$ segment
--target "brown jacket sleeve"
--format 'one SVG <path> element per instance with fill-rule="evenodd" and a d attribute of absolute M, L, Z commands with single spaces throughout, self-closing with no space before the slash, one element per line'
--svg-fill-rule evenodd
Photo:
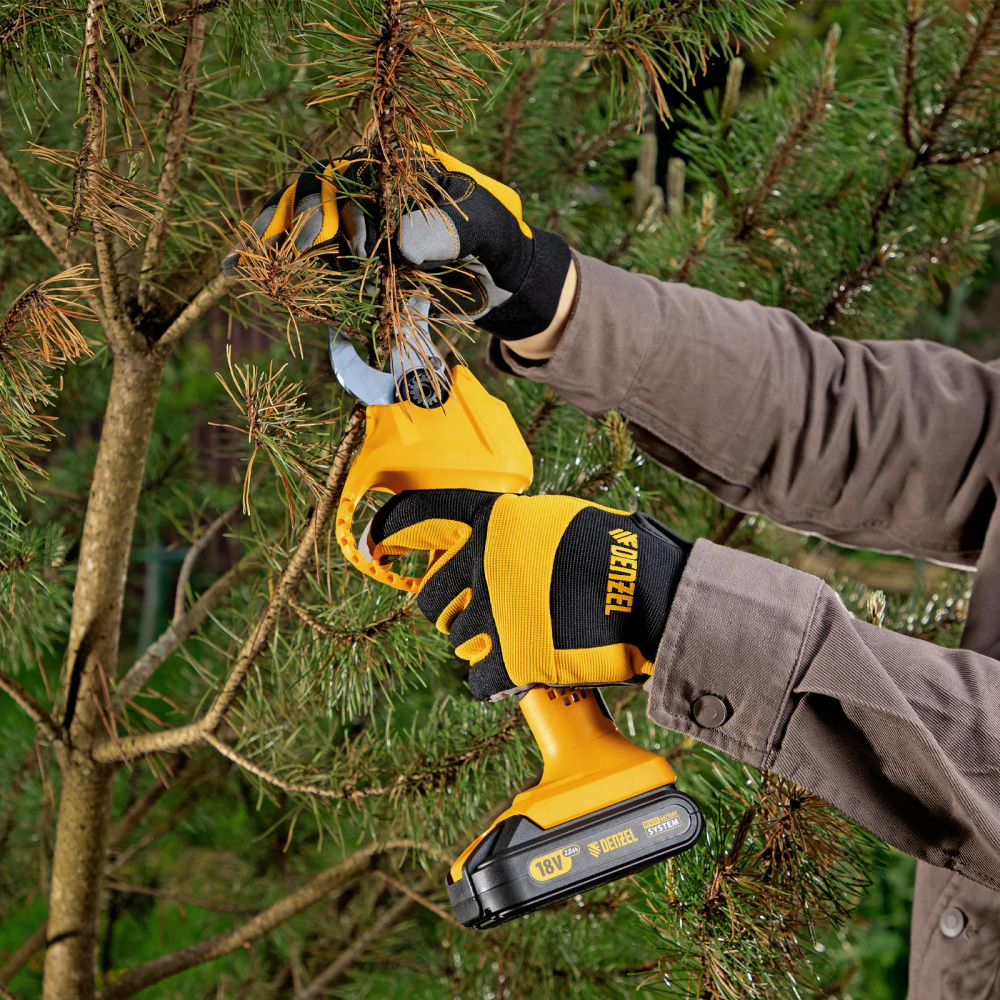
<path fill-rule="evenodd" d="M 817 335 L 791 314 L 626 272 L 578 255 L 580 283 L 575 311 L 555 355 L 543 366 L 525 367 L 503 347 L 510 370 L 549 384 L 588 413 L 619 409 L 650 453 L 739 508 L 764 512 L 779 522 L 847 544 L 900 552 L 970 567 L 979 559 L 993 512 L 1000 465 L 1000 371 L 940 345 L 914 341 L 860 343 Z M 654 720 L 801 783 L 905 852 L 1000 890 L 1000 662 L 968 650 L 947 650 L 856 621 L 826 584 L 794 569 L 701 540 L 694 547 L 671 610 L 650 688 L 649 714 Z M 714 695 L 726 705 L 724 721 L 692 708 L 702 695 Z"/>

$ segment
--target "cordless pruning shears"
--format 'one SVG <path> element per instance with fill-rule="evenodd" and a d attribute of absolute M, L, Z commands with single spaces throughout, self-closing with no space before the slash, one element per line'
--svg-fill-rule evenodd
<path fill-rule="evenodd" d="M 454 913 L 463 925 L 484 929 L 645 868 L 691 848 L 700 836 L 704 821 L 695 801 L 674 787 L 675 774 L 665 758 L 636 746 L 620 734 L 597 688 L 550 688 L 536 685 L 521 695 L 519 704 L 542 754 L 543 771 L 540 783 L 516 796 L 509 808 L 457 858 L 446 877 Z M 330 328 L 330 357 L 337 380 L 366 406 L 366 434 L 346 480 L 336 520 L 336 536 L 346 558 L 371 578 L 401 590 L 417 592 L 423 580 L 399 574 L 372 561 L 368 526 L 356 545 L 352 525 L 355 508 L 368 490 L 397 494 L 403 490 L 453 488 L 519 493 L 531 485 L 532 458 L 507 405 L 489 394 L 465 366 L 456 366 L 449 371 L 427 332 L 427 303 L 411 300 L 410 314 L 402 320 L 386 372 L 373 369 L 362 360 L 346 334 Z"/>

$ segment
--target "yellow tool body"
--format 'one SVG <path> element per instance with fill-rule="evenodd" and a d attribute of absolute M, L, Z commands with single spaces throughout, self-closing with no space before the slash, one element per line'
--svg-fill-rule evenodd
<path fill-rule="evenodd" d="M 540 783 L 516 796 L 512 804 L 455 862 L 447 877 L 449 896 L 459 921 L 481 930 L 638 870 L 691 847 L 700 835 L 703 820 L 695 802 L 674 787 L 675 774 L 666 759 L 633 744 L 618 731 L 597 689 L 559 689 L 537 686 L 525 692 L 519 703 L 543 756 L 544 768 Z M 347 559 L 374 580 L 405 591 L 418 591 L 423 578 L 399 574 L 370 560 L 357 546 L 352 525 L 355 508 L 369 489 L 395 494 L 411 489 L 462 488 L 518 493 L 530 486 L 533 459 L 505 403 L 490 395 L 465 367 L 452 368 L 445 403 L 424 408 L 408 400 L 367 406 L 365 438 L 347 477 L 336 520 L 336 537 Z"/>
<path fill-rule="evenodd" d="M 427 409 L 406 401 L 366 407 L 366 434 L 345 482 L 336 521 L 336 537 L 346 558 L 369 576 L 398 590 L 417 591 L 422 578 L 397 574 L 368 560 L 358 549 L 351 527 L 356 506 L 368 489 L 395 494 L 407 489 L 460 488 L 519 493 L 531 485 L 532 457 L 506 404 L 489 394 L 466 367 L 457 366 L 451 370 L 450 396 L 442 406 Z"/>
<path fill-rule="evenodd" d="M 491 831 L 511 817 L 523 816 L 545 830 L 674 782 L 676 776 L 670 765 L 662 756 L 640 748 L 622 735 L 592 689 L 556 689 L 539 686 L 527 691 L 519 704 L 542 755 L 543 771 L 538 784 L 517 795 L 510 806 L 455 862 L 450 871 L 451 880 L 456 883 L 462 876 L 462 868 L 470 854 Z"/>

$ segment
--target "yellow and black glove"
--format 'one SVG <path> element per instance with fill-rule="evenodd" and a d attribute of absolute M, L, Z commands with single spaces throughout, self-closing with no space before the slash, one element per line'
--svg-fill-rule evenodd
<path fill-rule="evenodd" d="M 521 198 L 511 187 L 485 175 L 448 154 L 425 145 L 420 162 L 426 204 L 409 204 L 400 220 L 397 243 L 402 254 L 413 265 L 436 276 L 443 287 L 435 293 L 439 312 L 470 320 L 504 340 L 517 340 L 540 332 L 552 323 L 571 260 L 568 244 L 556 234 L 530 226 L 523 220 Z M 288 232 L 302 211 L 313 212 L 297 236 L 297 249 L 364 258 L 374 253 L 380 227 L 375 198 L 369 196 L 375 181 L 370 162 L 319 161 L 267 201 L 253 227 L 266 242 Z M 227 255 L 222 268 L 229 275 L 238 274 L 239 250 Z"/>
<path fill-rule="evenodd" d="M 356 221 L 361 214 L 360 210 L 341 196 L 343 177 L 349 166 L 348 161 L 320 160 L 304 170 L 294 182 L 279 190 L 266 201 L 253 225 L 253 230 L 265 244 L 280 243 L 301 219 L 301 227 L 296 234 L 295 243 L 297 251 L 312 250 L 323 256 L 326 262 L 334 263 L 344 255 L 363 256 L 363 245 L 357 238 Z M 235 248 L 222 260 L 221 267 L 224 274 L 230 277 L 239 276 L 241 248 Z"/>
<path fill-rule="evenodd" d="M 474 697 L 487 701 L 528 685 L 591 686 L 628 682 L 650 675 L 669 610 L 691 545 L 645 514 L 631 515 L 567 496 L 523 496 L 468 490 L 409 490 L 390 499 L 378 512 L 368 530 L 373 559 L 385 563 L 410 550 L 428 550 L 432 556 L 418 598 L 419 609 L 447 635 L 459 656 L 470 661 L 469 683 Z"/>

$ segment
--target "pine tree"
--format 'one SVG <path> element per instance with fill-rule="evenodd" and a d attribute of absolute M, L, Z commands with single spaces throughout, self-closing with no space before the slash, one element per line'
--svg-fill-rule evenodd
<path fill-rule="evenodd" d="M 646 723 L 641 691 L 612 691 L 612 710 L 629 736 L 666 754 L 709 818 L 700 846 L 670 863 L 485 934 L 462 930 L 448 913 L 442 875 L 459 849 L 537 775 L 538 757 L 513 703 L 480 706 L 467 698 L 460 664 L 407 597 L 346 570 L 329 528 L 364 416 L 326 370 L 326 324 L 336 323 L 383 358 L 417 276 L 392 255 L 392 231 L 404 198 L 419 197 L 415 143 L 432 142 L 519 188 L 531 221 L 620 266 L 791 309 L 817 329 L 852 337 L 902 336 L 919 305 L 939 297 L 982 261 L 993 229 L 978 220 L 1000 142 L 1000 110 L 990 96 L 998 67 L 999 0 L 911 0 L 848 6 L 865 20 L 859 69 L 837 82 L 838 26 L 816 44 L 789 48 L 760 87 L 743 94 L 744 56 L 765 42 L 785 9 L 778 1 L 594 0 L 479 3 L 475 0 L 216 0 L 163 4 L 137 0 L 49 6 L 1 2 L 0 291 L 0 687 L 25 714 L 2 749 L 0 980 L 56 998 L 196 997 L 363 996 L 607 997 L 636 991 L 702 998 L 837 996 L 858 972 L 839 940 L 884 849 L 809 791 Z M 434 332 L 468 359 L 512 409 L 535 456 L 535 491 L 569 493 L 655 514 L 678 531 L 791 561 L 812 544 L 736 512 L 644 458 L 617 413 L 595 422 L 536 385 L 486 374 L 472 329 L 441 322 Z M 285 247 L 256 244 L 249 225 L 265 197 L 316 158 L 361 159 L 384 214 L 382 241 L 361 272 L 336 272 Z M 949 573 L 927 594 L 891 602 L 846 578 L 835 581 L 856 614 L 935 642 L 957 642 L 969 581 Z M 145 552 L 147 596 L 156 590 L 164 540 L 179 543 L 174 599 L 159 633 L 144 637 L 129 560 Z M 678 136 L 663 190 L 657 185 L 655 120 L 671 120 Z M 728 83 L 700 104 L 686 98 L 711 61 L 729 63 Z M 218 272 L 221 256 L 241 241 L 251 247 L 247 277 L 238 285 Z M 242 483 L 213 475 L 207 427 L 227 463 L 240 454 Z M 230 559 L 218 575 L 197 567 L 213 547 Z M 156 941 L 147 903 L 169 930 Z M 171 869 L 167 844 L 187 852 Z"/>

